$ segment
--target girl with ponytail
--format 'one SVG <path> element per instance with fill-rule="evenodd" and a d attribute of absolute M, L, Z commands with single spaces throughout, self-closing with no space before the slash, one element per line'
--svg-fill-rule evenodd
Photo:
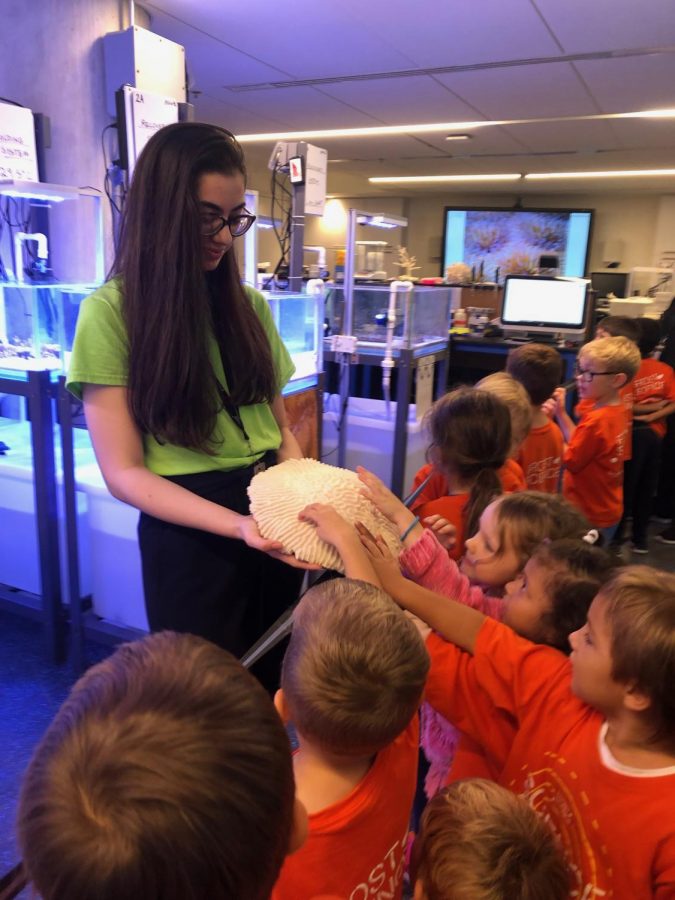
<path fill-rule="evenodd" d="M 499 474 L 510 452 L 512 440 L 512 427 L 508 408 L 502 400 L 486 391 L 468 387 L 461 387 L 446 394 L 433 405 L 427 414 L 425 423 L 430 439 L 427 455 L 428 464 L 421 468 L 414 479 L 413 490 L 421 489 L 410 508 L 425 526 L 431 528 L 445 546 L 454 541 L 448 551 L 451 558 L 457 560 L 464 554 L 464 540 L 476 532 L 481 514 L 488 504 L 503 491 Z"/>

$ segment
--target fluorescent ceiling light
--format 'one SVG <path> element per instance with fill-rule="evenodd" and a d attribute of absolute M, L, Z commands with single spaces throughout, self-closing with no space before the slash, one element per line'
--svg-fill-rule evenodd
<path fill-rule="evenodd" d="M 444 132 L 459 132 L 492 126 L 513 126 L 518 125 L 586 121 L 598 121 L 628 118 L 675 118 L 675 108 L 660 109 L 618 113 L 566 116 L 505 120 L 488 120 L 461 122 L 403 124 L 388 126 L 311 130 L 302 130 L 287 132 L 256 133 L 237 135 L 239 143 L 263 142 L 284 140 L 292 141 L 327 138 L 354 137 L 400 136 Z"/>
<path fill-rule="evenodd" d="M 617 114 L 617 117 L 624 118 L 675 118 L 675 109 L 669 109 L 659 109 L 634 112 Z"/>
<path fill-rule="evenodd" d="M 241 143 L 286 140 L 292 141 L 312 139 L 344 137 L 370 137 L 386 135 L 406 135 L 423 133 L 446 132 L 461 129 L 467 129 L 483 127 L 496 124 L 488 121 L 478 121 L 476 122 L 464 122 L 409 124 L 386 126 L 337 129 L 309 130 L 280 133 L 266 133 L 237 135 L 237 140 Z"/>
<path fill-rule="evenodd" d="M 412 176 L 371 177 L 367 180 L 372 183 L 412 183 L 459 182 L 494 181 L 516 181 L 521 179 L 521 174 L 515 173 L 501 174 L 450 175 Z"/>
<path fill-rule="evenodd" d="M 523 177 L 528 180 L 563 179 L 590 178 L 641 177 L 675 176 L 675 169 L 620 170 L 565 172 L 537 173 L 525 174 Z"/>
<path fill-rule="evenodd" d="M 471 139 L 471 135 L 458 133 L 459 134 L 450 134 L 446 135 L 445 140 L 448 141 L 458 141 L 467 140 Z"/>

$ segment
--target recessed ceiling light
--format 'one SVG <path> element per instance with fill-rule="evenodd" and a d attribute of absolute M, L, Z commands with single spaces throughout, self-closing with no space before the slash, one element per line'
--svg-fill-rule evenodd
<path fill-rule="evenodd" d="M 472 135 L 459 133 L 457 134 L 450 134 L 446 135 L 445 140 L 448 141 L 457 141 L 470 140 Z"/>
<path fill-rule="evenodd" d="M 449 182 L 467 182 L 490 181 L 516 181 L 521 179 L 521 174 L 507 173 L 500 173 L 496 174 L 454 175 L 412 176 L 371 177 L 367 180 L 372 183 L 426 183 Z"/>

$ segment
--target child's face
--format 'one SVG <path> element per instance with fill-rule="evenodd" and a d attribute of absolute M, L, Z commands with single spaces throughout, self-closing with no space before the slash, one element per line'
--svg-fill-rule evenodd
<path fill-rule="evenodd" d="M 505 592 L 506 601 L 504 611 L 503 622 L 513 629 L 517 634 L 540 643 L 543 639 L 542 619 L 551 607 L 549 592 L 549 572 L 535 558 L 531 558 L 526 564 L 524 570 L 506 585 Z"/>
<path fill-rule="evenodd" d="M 520 559 L 511 547 L 508 541 L 504 541 L 504 546 L 500 546 L 498 512 L 498 500 L 487 506 L 480 518 L 479 531 L 465 542 L 466 551 L 460 566 L 461 570 L 472 582 L 490 588 L 501 588 L 515 577 L 520 569 Z"/>
<path fill-rule="evenodd" d="M 593 601 L 588 612 L 586 624 L 568 637 L 572 650 L 570 658 L 573 670 L 572 690 L 576 696 L 600 712 L 608 713 L 620 707 L 623 696 L 622 686 L 612 677 L 611 630 L 606 614 L 606 599 L 599 593 Z"/>
<path fill-rule="evenodd" d="M 617 380 L 621 380 L 615 372 L 609 372 L 605 364 L 587 356 L 579 355 L 575 377 L 578 394 L 580 399 L 590 399 L 594 401 L 604 401 L 618 392 Z"/>

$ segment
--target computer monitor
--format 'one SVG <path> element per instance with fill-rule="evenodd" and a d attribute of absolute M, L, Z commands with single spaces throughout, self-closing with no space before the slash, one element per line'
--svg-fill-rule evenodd
<path fill-rule="evenodd" d="M 619 298 L 626 298 L 628 274 L 616 272 L 593 272 L 591 275 L 591 286 L 596 293 L 598 298 L 606 298 L 610 293 Z"/>
<path fill-rule="evenodd" d="M 584 340 L 587 332 L 590 316 L 590 305 L 589 280 L 580 278 L 509 275 L 505 280 L 501 320 L 504 332 L 525 335 L 560 337 L 568 339 Z"/>

